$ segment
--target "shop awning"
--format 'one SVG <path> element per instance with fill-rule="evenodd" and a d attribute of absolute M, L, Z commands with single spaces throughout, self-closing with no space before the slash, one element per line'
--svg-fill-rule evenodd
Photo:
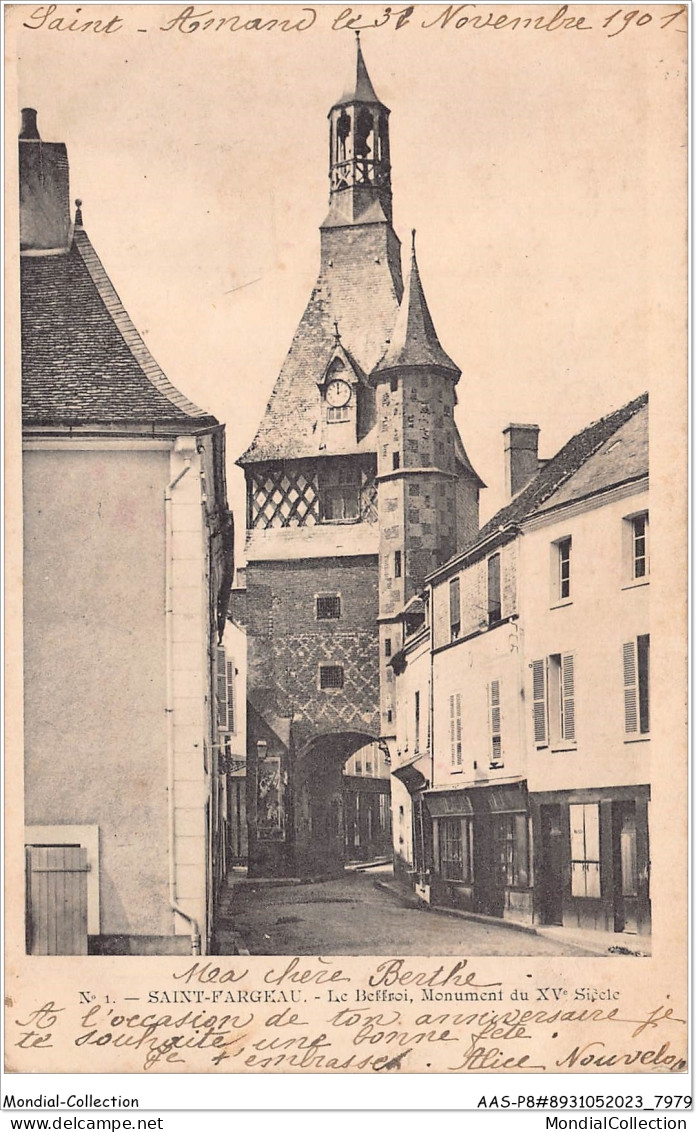
<path fill-rule="evenodd" d="M 507 786 L 491 787 L 485 790 L 490 811 L 494 813 L 503 813 L 526 812 L 528 808 L 526 788 L 521 784 Z"/>
<path fill-rule="evenodd" d="M 473 807 L 466 791 L 465 790 L 436 793 L 428 792 L 424 795 L 429 813 L 431 817 L 458 816 L 471 816 L 473 812 Z"/>
<path fill-rule="evenodd" d="M 424 795 L 431 817 L 454 816 L 467 816 L 475 814 L 484 817 L 490 814 L 519 813 L 528 812 L 526 785 L 520 783 L 503 786 L 472 787 L 468 789 L 428 792 Z"/>

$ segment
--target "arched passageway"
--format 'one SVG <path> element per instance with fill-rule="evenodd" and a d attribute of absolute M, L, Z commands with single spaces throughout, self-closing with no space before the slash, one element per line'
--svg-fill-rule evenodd
<path fill-rule="evenodd" d="M 378 774 L 376 739 L 372 735 L 355 732 L 342 732 L 315 736 L 300 753 L 295 762 L 295 864 L 298 875 L 305 877 L 327 877 L 341 875 L 348 860 L 364 860 L 388 849 L 389 827 L 389 788 Z M 344 774 L 344 769 L 349 762 L 348 771 L 353 773 Z"/>

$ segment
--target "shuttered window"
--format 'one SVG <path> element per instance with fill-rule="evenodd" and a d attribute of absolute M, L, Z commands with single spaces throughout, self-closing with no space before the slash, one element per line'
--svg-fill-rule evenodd
<path fill-rule="evenodd" d="M 636 642 L 632 641 L 623 644 L 624 705 L 625 729 L 626 734 L 634 734 L 638 732 L 638 696 Z"/>
<path fill-rule="evenodd" d="M 235 669 L 233 660 L 226 660 L 226 679 L 227 701 L 227 730 L 231 732 L 235 731 L 235 693 L 234 685 Z"/>
<path fill-rule="evenodd" d="M 461 709 L 461 693 L 450 694 L 450 742 L 451 764 L 453 767 L 458 768 L 462 766 L 462 732 Z"/>
<path fill-rule="evenodd" d="M 557 654 L 532 662 L 532 699 L 534 742 L 539 747 L 562 743 L 573 745 L 576 741 L 575 692 L 575 670 L 574 653 Z"/>
<path fill-rule="evenodd" d="M 560 701 L 561 705 L 560 728 L 560 739 L 567 741 L 575 741 L 575 701 L 574 660 L 573 654 L 563 654 L 560 659 L 560 676 L 561 690 Z"/>
<path fill-rule="evenodd" d="M 642 635 L 623 645 L 624 719 L 624 727 L 627 737 L 649 734 L 649 635 Z"/>
<path fill-rule="evenodd" d="M 228 715 L 228 687 L 225 649 L 219 646 L 216 650 L 216 688 L 217 710 L 217 719 L 218 727 L 222 729 L 227 729 Z"/>
<path fill-rule="evenodd" d="M 489 720 L 491 745 L 490 752 L 490 767 L 495 768 L 503 767 L 501 713 L 500 680 L 490 681 L 488 689 L 489 705 Z"/>
<path fill-rule="evenodd" d="M 489 626 L 500 620 L 502 612 L 501 597 L 500 553 L 490 556 L 487 562 L 487 609 Z"/>
<path fill-rule="evenodd" d="M 547 667 L 545 658 L 532 662 L 532 684 L 534 741 L 537 746 L 546 746 L 548 742 L 547 723 Z"/>

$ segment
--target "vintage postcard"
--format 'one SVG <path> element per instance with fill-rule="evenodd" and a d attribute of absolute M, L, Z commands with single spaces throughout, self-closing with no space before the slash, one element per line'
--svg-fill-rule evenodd
<path fill-rule="evenodd" d="M 686 375 L 687 8 L 678 4 L 197 5 L 6 5 L 6 449 L 7 453 L 6 1068 L 20 1101 L 32 1073 L 214 1073 L 670 1074 L 669 1094 L 687 1093 Z"/>

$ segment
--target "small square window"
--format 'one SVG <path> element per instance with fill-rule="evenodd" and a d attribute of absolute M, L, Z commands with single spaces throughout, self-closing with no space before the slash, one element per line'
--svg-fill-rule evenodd
<path fill-rule="evenodd" d="M 392 466 L 393 470 L 399 469 L 400 465 L 400 454 L 397 450 L 392 453 Z"/>
<path fill-rule="evenodd" d="M 319 682 L 321 690 L 330 689 L 342 689 L 344 685 L 344 671 L 342 666 L 336 665 L 320 665 L 319 670 Z"/>
<path fill-rule="evenodd" d="M 341 615 L 341 600 L 339 595 L 322 595 L 316 597 L 316 620 L 328 620 L 339 619 Z"/>
<path fill-rule="evenodd" d="M 350 419 L 350 405 L 344 406 L 327 406 L 327 423 L 336 423 L 346 421 Z"/>
<path fill-rule="evenodd" d="M 392 642 L 391 638 L 385 638 L 384 643 L 384 654 L 387 658 L 391 657 L 392 653 Z"/>

